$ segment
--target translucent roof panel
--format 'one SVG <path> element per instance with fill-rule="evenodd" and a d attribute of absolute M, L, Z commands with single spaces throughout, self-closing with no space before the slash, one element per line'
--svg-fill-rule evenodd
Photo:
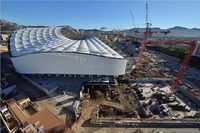
<path fill-rule="evenodd" d="M 88 54 L 92 55 L 108 57 L 117 58 L 124 58 L 96 37 L 91 37 L 86 39 L 80 40 L 73 40 L 66 37 L 62 35 L 61 31 L 62 27 L 49 27 L 47 28 L 27 28 L 21 29 L 12 33 L 10 39 L 10 47 L 11 55 L 14 57 L 21 56 L 29 54 L 39 53 L 46 52 L 44 53 L 51 52 L 72 52 L 84 54 Z"/>

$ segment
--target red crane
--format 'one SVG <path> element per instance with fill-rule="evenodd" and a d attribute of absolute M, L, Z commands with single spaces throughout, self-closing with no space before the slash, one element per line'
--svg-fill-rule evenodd
<path fill-rule="evenodd" d="M 179 85 L 181 79 L 189 62 L 190 58 L 191 59 L 193 52 L 195 49 L 196 45 L 196 41 L 192 40 L 194 41 L 177 40 L 144 40 L 142 43 L 141 48 L 138 59 L 137 58 L 136 68 L 135 66 L 136 70 L 136 73 L 139 74 L 140 66 L 144 51 L 145 47 L 147 44 L 164 45 L 170 45 L 185 44 L 189 46 L 187 53 L 184 58 L 180 69 L 174 81 L 173 82 L 171 87 L 171 91 L 169 95 L 173 94 L 173 93 L 175 90 L 177 86 L 178 85 Z"/>

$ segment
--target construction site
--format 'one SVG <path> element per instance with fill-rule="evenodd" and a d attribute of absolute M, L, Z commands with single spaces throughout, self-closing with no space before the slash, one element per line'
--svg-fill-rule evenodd
<path fill-rule="evenodd" d="M 137 48 L 139 43 L 139 33 L 138 28 L 134 28 L 135 35 L 133 40 L 135 51 L 135 53 L 130 52 L 130 44 L 123 46 L 118 43 L 121 41 L 128 42 L 118 35 L 117 39 L 110 35 L 101 35 L 101 39 L 108 42 L 116 41 L 117 42 L 115 46 L 119 49 L 116 51 L 123 53 L 129 61 L 128 64 L 131 66 L 127 68 L 127 74 L 113 79 L 115 82 L 111 84 L 85 83 L 82 88 L 80 98 L 80 103 L 77 107 L 76 114 L 77 123 L 73 125 L 77 128 L 79 124 L 85 127 L 90 127 L 91 125 L 95 127 L 103 126 L 114 127 L 132 126 L 139 127 L 144 127 L 148 128 L 153 126 L 158 128 L 164 126 L 173 128 L 186 126 L 195 128 L 200 127 L 200 88 L 199 84 L 200 80 L 200 74 L 199 69 L 194 69 L 196 68 L 187 65 L 195 51 L 199 49 L 199 42 L 191 39 L 166 39 L 168 38 L 158 39 L 152 38 L 153 31 L 151 31 L 151 24 L 148 20 L 148 6 L 146 3 L 146 30 L 143 34 L 143 38 L 137 54 Z M 167 46 L 172 47 L 176 45 L 186 45 L 187 50 L 184 58 L 180 59 L 148 48 L 151 47 L 160 46 L 158 47 Z M 166 31 L 162 33 L 165 35 L 171 31 Z M 132 10 L 131 12 L 131 17 L 133 17 Z"/>
<path fill-rule="evenodd" d="M 130 10 L 130 17 L 133 23 L 132 36 L 129 36 L 124 33 L 116 30 L 112 35 L 105 32 L 100 32 L 80 29 L 79 31 L 68 27 L 61 29 L 61 33 L 67 38 L 77 40 L 87 39 L 94 36 L 98 37 L 100 41 L 104 42 L 112 49 L 121 55 L 126 61 L 125 75 L 111 75 L 101 74 L 103 75 L 77 74 L 22 74 L 16 73 L 12 63 L 8 54 L 8 49 L 1 46 L 2 58 L 2 62 L 6 64 L 2 68 L 1 88 L 5 91 L 2 99 L 6 103 L 1 110 L 3 118 L 8 111 L 6 106 L 9 102 L 10 97 L 17 97 L 14 95 L 23 94 L 29 99 L 29 105 L 36 105 L 38 106 L 34 114 L 46 109 L 50 111 L 54 116 L 58 117 L 61 126 L 66 125 L 76 133 L 94 132 L 98 133 L 107 132 L 108 127 L 112 133 L 123 132 L 125 128 L 128 133 L 134 131 L 139 133 L 143 132 L 136 129 L 145 129 L 144 132 L 154 132 L 154 128 L 158 132 L 168 132 L 169 127 L 171 132 L 199 132 L 200 128 L 200 58 L 199 54 L 200 50 L 200 40 L 191 38 L 170 38 L 165 36 L 171 32 L 168 30 L 159 32 L 164 36 L 159 38 L 155 37 L 156 31 L 152 31 L 152 25 L 149 18 L 149 12 L 148 5 L 146 2 L 145 15 L 146 19 L 144 31 L 141 32 L 135 23 L 133 12 Z M 13 131 L 15 126 L 15 121 L 10 124 Z M 82 57 L 81 61 L 85 61 Z M 9 93 L 12 89 L 12 94 Z M 32 118 L 31 114 L 29 119 Z"/>
<path fill-rule="evenodd" d="M 187 126 L 189 128 L 198 128 L 200 125 L 200 101 L 199 78 L 200 80 L 199 70 L 195 70 L 189 66 L 185 67 L 188 63 L 184 62 L 181 68 L 180 60 L 158 52 L 152 51 L 145 52 L 139 69 L 133 69 L 132 73 L 116 78 L 112 84 L 100 83 L 86 83 L 83 85 L 80 97 L 80 102 L 76 110 L 76 118 L 77 123 L 74 124 L 75 129 L 80 126 L 83 127 L 87 127 L 94 126 L 94 127 L 116 125 L 113 127 L 142 127 L 146 128 L 153 127 L 161 128 L 162 126 L 166 126 L 170 128 L 183 127 Z M 184 73 L 183 68 L 186 69 Z M 192 81 L 188 79 L 195 79 Z"/>

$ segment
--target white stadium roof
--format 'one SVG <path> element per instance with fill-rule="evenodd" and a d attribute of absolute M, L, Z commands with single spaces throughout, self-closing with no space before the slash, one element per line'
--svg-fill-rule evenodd
<path fill-rule="evenodd" d="M 27 28 L 21 29 L 12 33 L 10 39 L 10 51 L 12 56 L 15 57 L 20 56 L 37 53 L 59 52 L 70 52 L 77 53 L 94 55 L 107 57 L 116 58 L 124 58 L 96 37 L 92 37 L 87 39 L 81 40 L 73 40 L 66 37 L 62 35 L 60 31 L 61 31 L 62 27 L 56 27 L 54 28 Z"/>

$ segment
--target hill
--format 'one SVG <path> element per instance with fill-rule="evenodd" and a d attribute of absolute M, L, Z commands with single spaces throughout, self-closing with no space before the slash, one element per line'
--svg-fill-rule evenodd
<path fill-rule="evenodd" d="M 191 28 L 191 29 L 183 27 L 177 26 L 174 27 L 166 29 L 157 28 L 156 26 L 156 28 L 152 28 L 153 33 L 154 31 L 153 36 L 156 37 L 186 37 L 199 38 L 200 36 L 200 29 L 198 28 Z M 127 29 L 122 31 L 126 33 L 129 35 L 133 35 L 134 31 L 133 33 L 133 29 Z M 142 35 L 145 30 L 145 28 L 139 28 L 140 35 Z M 169 31 L 169 33 L 165 35 L 162 33 L 160 32 L 163 32 L 164 30 L 164 32 Z"/>
<path fill-rule="evenodd" d="M 153 37 L 185 37 L 200 38 L 200 29 L 198 28 L 191 28 L 191 29 L 183 27 L 177 26 L 174 27 L 166 29 L 162 29 L 158 27 L 157 27 L 152 28 L 153 33 Z M 48 27 L 46 26 L 26 26 L 11 22 L 1 19 L 0 20 L 1 27 L 1 32 L 4 33 L 9 33 L 20 28 L 29 27 Z M 85 31 L 90 32 L 98 32 L 110 34 L 117 34 L 113 32 L 115 31 L 103 31 L 101 28 L 100 30 L 96 29 L 84 29 Z M 133 36 L 134 34 L 134 33 L 133 29 L 124 29 L 120 31 L 123 32 L 127 34 L 128 35 Z M 139 28 L 139 35 L 142 36 L 144 31 L 145 31 L 145 28 Z M 169 33 L 165 35 L 162 33 L 160 33 L 164 31 L 169 31 Z M 73 28 L 69 26 L 62 26 L 64 27 Z"/>
<path fill-rule="evenodd" d="M 17 23 L 10 22 L 2 19 L 0 19 L 0 23 L 1 33 L 8 34 L 13 31 L 21 28 L 25 27 L 25 26 L 17 24 Z"/>

